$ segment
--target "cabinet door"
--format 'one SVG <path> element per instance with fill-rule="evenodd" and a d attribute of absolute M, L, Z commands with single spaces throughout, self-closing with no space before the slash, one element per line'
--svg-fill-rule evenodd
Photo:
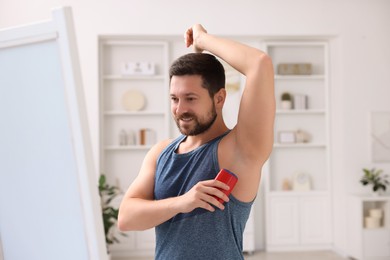
<path fill-rule="evenodd" d="M 300 203 L 300 210 L 301 218 L 300 216 L 301 226 L 301 244 L 319 244 L 330 243 L 331 237 L 331 223 L 330 219 L 331 217 L 329 207 L 329 197 L 309 197 L 307 198 L 301 198 Z"/>
<path fill-rule="evenodd" d="M 252 209 L 247 222 L 245 228 L 243 235 L 243 251 L 246 252 L 252 253 L 255 249 L 254 236 L 254 216 L 253 209 Z"/>
<path fill-rule="evenodd" d="M 299 232 L 298 209 L 298 200 L 295 198 L 270 198 L 270 204 L 269 221 L 267 221 L 270 225 L 270 233 L 268 237 L 270 245 L 297 245 L 299 242 Z"/>
<path fill-rule="evenodd" d="M 136 233 L 136 238 L 137 236 L 136 243 L 136 248 L 139 250 L 146 250 L 150 251 L 155 249 L 155 230 L 154 228 L 143 231 L 140 231 Z"/>
<path fill-rule="evenodd" d="M 363 233 L 363 250 L 364 258 L 371 259 L 390 259 L 390 231 L 387 229 L 374 229 L 370 230 L 366 228 Z"/>
<path fill-rule="evenodd" d="M 126 236 L 121 236 L 119 233 L 119 231 L 114 232 L 118 235 L 115 236 L 119 239 L 120 243 L 115 243 L 110 245 L 109 248 L 110 252 L 114 255 L 120 255 L 124 254 L 126 255 L 128 251 L 133 250 L 135 250 L 135 243 L 136 241 L 135 232 L 126 232 Z"/>

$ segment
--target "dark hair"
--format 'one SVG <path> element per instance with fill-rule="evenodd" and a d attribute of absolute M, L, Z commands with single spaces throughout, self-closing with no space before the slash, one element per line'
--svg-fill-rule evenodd
<path fill-rule="evenodd" d="M 190 53 L 176 59 L 171 66 L 169 73 L 169 77 L 171 81 L 172 76 L 195 75 L 200 75 L 202 78 L 202 87 L 208 90 L 210 97 L 214 97 L 214 96 L 221 88 L 225 88 L 225 72 L 223 66 L 219 60 L 214 56 L 210 54 L 204 53 Z"/>

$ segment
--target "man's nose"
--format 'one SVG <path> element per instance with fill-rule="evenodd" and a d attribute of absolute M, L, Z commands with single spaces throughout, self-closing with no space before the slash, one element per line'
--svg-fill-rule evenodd
<path fill-rule="evenodd" d="M 188 106 L 184 103 L 186 102 L 180 101 L 176 104 L 175 112 L 177 112 L 175 113 L 179 115 L 184 113 L 188 111 Z"/>

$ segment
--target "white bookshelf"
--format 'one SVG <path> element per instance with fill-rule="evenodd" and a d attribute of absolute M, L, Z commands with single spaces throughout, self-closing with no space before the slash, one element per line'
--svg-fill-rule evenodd
<path fill-rule="evenodd" d="M 331 192 L 330 185 L 331 181 L 329 153 L 330 149 L 329 126 L 329 114 L 328 97 L 329 93 L 328 58 L 328 46 L 326 41 L 267 41 L 265 44 L 267 53 L 271 56 L 275 67 L 275 92 L 277 108 L 276 112 L 274 149 L 265 167 L 266 235 L 266 249 L 270 251 L 299 250 L 327 249 L 331 248 Z M 277 66 L 282 63 L 311 63 L 312 72 L 308 75 L 279 75 Z M 286 92 L 292 95 L 305 95 L 307 102 L 306 107 L 286 109 L 281 106 L 281 95 Z M 305 174 L 310 185 L 308 190 L 294 189 L 295 175 L 301 173 Z M 308 141 L 303 142 L 295 139 L 298 129 L 310 135 Z M 287 133 L 296 140 L 283 143 L 280 137 L 280 133 Z M 287 181 L 288 185 L 284 185 Z"/>
<path fill-rule="evenodd" d="M 119 185 L 124 192 L 137 175 L 144 157 L 153 144 L 170 137 L 169 85 L 168 71 L 169 57 L 168 41 L 159 40 L 140 40 L 129 37 L 103 36 L 99 38 L 100 125 L 100 172 L 105 174 L 109 182 Z M 121 242 L 112 245 L 110 249 L 114 257 L 150 256 L 154 254 L 155 238 L 154 229 L 140 232 L 127 232 L 127 237 L 117 236 Z M 124 74 L 124 62 L 150 62 L 154 64 L 155 73 L 147 75 L 134 75 Z M 144 104 L 139 108 L 129 110 L 124 104 L 123 97 L 127 91 L 135 91 L 143 96 Z M 140 129 L 149 129 L 154 137 L 146 144 L 141 144 Z M 120 134 L 123 129 L 126 133 L 127 143 L 121 143 Z M 115 203 L 119 206 L 120 198 Z"/>

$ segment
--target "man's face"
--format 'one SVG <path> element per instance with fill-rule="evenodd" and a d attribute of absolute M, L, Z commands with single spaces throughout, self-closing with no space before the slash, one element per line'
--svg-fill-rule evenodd
<path fill-rule="evenodd" d="M 170 87 L 171 105 L 171 110 L 175 121 L 180 132 L 185 135 L 198 135 L 208 130 L 214 122 L 217 116 L 216 109 L 213 101 L 210 97 L 208 91 L 202 87 L 202 78 L 198 75 L 187 75 L 183 76 L 172 76 Z"/>

